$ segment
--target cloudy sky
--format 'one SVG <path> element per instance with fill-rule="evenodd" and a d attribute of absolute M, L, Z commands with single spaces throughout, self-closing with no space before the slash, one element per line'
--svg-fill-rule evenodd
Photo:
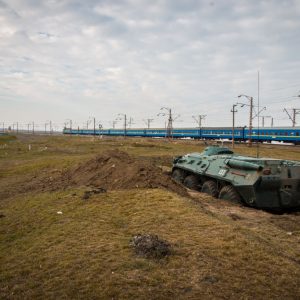
<path fill-rule="evenodd" d="M 32 121 L 42 124 L 50 120 L 58 126 L 72 118 L 74 126 L 82 126 L 91 116 L 108 128 L 120 112 L 133 118 L 135 127 L 144 127 L 143 119 L 154 118 L 152 126 L 164 126 L 165 118 L 157 115 L 162 106 L 173 108 L 174 116 L 180 114 L 174 126 L 196 126 L 192 115 L 207 114 L 204 126 L 231 126 L 231 106 L 238 101 L 247 103 L 247 98 L 237 99 L 238 94 L 253 96 L 256 104 L 258 99 L 257 76 L 260 71 L 260 104 L 268 109 L 261 114 L 274 116 L 274 125 L 291 125 L 282 108 L 300 107 L 300 71 L 300 0 L 259 1 L 233 0 L 123 0 L 0 0 L 0 103 L 1 107 L 0 122 L 25 124 Z M 237 125 L 247 125 L 249 108 L 238 108 Z M 270 125 L 270 120 L 266 118 L 266 125 Z"/>

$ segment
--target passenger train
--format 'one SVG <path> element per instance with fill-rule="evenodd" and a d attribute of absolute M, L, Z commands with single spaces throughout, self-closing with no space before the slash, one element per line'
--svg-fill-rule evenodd
<path fill-rule="evenodd" d="M 92 129 L 76 129 L 64 128 L 63 132 L 64 134 L 87 135 L 96 135 L 117 136 L 140 137 L 162 138 L 167 137 L 167 130 L 163 128 L 156 128 L 146 129 L 142 128 L 120 129 L 96 129 L 95 131 Z M 252 130 L 251 137 L 252 141 L 269 142 L 273 141 L 297 144 L 300 144 L 300 127 L 276 127 L 268 128 L 265 127 L 261 128 L 253 128 Z M 204 127 L 202 128 L 173 128 L 171 135 L 174 138 L 182 138 L 205 139 L 209 140 L 224 139 L 232 140 L 232 127 Z M 246 141 L 250 139 L 249 129 L 246 127 L 236 127 L 234 130 L 234 139 L 237 141 Z"/>

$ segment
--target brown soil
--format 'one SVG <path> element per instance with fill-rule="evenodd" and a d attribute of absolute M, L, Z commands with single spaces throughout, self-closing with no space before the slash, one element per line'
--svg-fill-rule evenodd
<path fill-rule="evenodd" d="M 107 190 L 113 190 L 139 188 L 164 188 L 184 196 L 187 195 L 186 188 L 171 179 L 170 175 L 155 163 L 148 159 L 142 159 L 136 160 L 125 152 L 117 150 L 110 150 L 87 161 L 63 171 L 57 169 L 47 170 L 16 185 L 15 189 L 3 190 L 0 193 L 3 198 L 5 198 L 19 193 L 31 191 L 38 191 L 57 190 L 77 186 L 84 186 L 100 188 Z"/>
<path fill-rule="evenodd" d="M 185 193 L 185 188 L 184 188 L 172 180 L 169 175 L 162 172 L 161 168 L 153 164 L 149 161 L 143 160 L 137 160 L 130 156 L 126 153 L 118 150 L 108 151 L 101 155 L 96 156 L 96 157 L 69 170 L 61 176 L 65 185 L 90 186 L 101 187 L 108 190 L 140 188 L 157 188 L 162 187 L 181 194 Z"/>
<path fill-rule="evenodd" d="M 131 239 L 130 244 L 134 249 L 136 254 L 143 257 L 150 258 L 160 259 L 171 254 L 171 250 L 172 248 L 170 243 L 164 240 L 160 239 L 157 235 L 147 234 L 138 234 Z"/>

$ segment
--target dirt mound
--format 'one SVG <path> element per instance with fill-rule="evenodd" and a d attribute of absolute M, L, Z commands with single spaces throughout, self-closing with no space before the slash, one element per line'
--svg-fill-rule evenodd
<path fill-rule="evenodd" d="M 157 235 L 145 234 L 143 235 L 139 234 L 135 236 L 134 236 L 130 242 L 130 244 L 134 249 L 136 254 L 147 258 L 151 258 L 160 259 L 166 256 L 171 254 L 171 246 L 167 241 L 160 239 Z"/>
<path fill-rule="evenodd" d="M 93 194 L 106 191 L 122 189 L 143 188 L 164 188 L 184 196 L 188 195 L 186 189 L 178 183 L 172 180 L 170 174 L 165 173 L 159 165 L 159 162 L 154 159 L 147 157 L 133 157 L 124 152 L 117 150 L 104 151 L 104 153 L 78 165 L 71 167 L 66 170 L 50 169 L 45 170 L 33 176 L 31 174 L 24 182 L 24 179 L 17 182 L 14 178 L 14 189 L 9 188 L 0 190 L 0 198 L 7 198 L 16 194 L 31 191 L 53 191 L 73 187 L 86 186 L 89 188 L 85 194 L 83 199 L 87 199 Z"/>
<path fill-rule="evenodd" d="M 126 153 L 118 150 L 111 151 L 108 151 L 92 159 L 66 171 L 62 174 L 60 179 L 57 181 L 58 187 L 75 186 L 87 186 L 100 187 L 106 190 L 128 189 L 137 188 L 165 188 L 182 195 L 186 195 L 186 189 L 171 179 L 169 174 L 164 173 L 159 166 L 153 164 L 148 160 L 139 160 L 135 159 Z"/>

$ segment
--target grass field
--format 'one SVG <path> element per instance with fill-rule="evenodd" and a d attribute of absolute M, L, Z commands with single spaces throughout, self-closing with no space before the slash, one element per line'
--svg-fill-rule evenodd
<path fill-rule="evenodd" d="M 145 139 L 106 138 L 53 136 L 0 137 L 0 299 L 58 299 L 72 298 L 127 299 L 207 299 L 213 298 L 230 299 L 300 299 L 300 213 L 276 215 L 220 201 L 196 192 L 184 197 L 166 189 L 154 188 L 136 188 L 109 190 L 105 193 L 95 194 L 86 200 L 81 199 L 87 186 L 71 186 L 53 190 L 35 188 L 31 183 L 39 179 L 68 169 L 108 150 L 120 150 L 130 154 L 137 160 L 148 161 L 166 170 L 170 167 L 173 156 L 202 150 L 205 146 L 202 141 L 172 141 Z M 155 234 L 171 243 L 172 255 L 159 260 L 142 258 L 136 255 L 130 245 L 130 238 L 139 233 Z M 269 145 L 260 149 L 260 155 L 300 160 L 299 147 L 276 147 Z M 255 155 L 256 149 L 237 144 L 236 151 L 243 154 Z"/>

